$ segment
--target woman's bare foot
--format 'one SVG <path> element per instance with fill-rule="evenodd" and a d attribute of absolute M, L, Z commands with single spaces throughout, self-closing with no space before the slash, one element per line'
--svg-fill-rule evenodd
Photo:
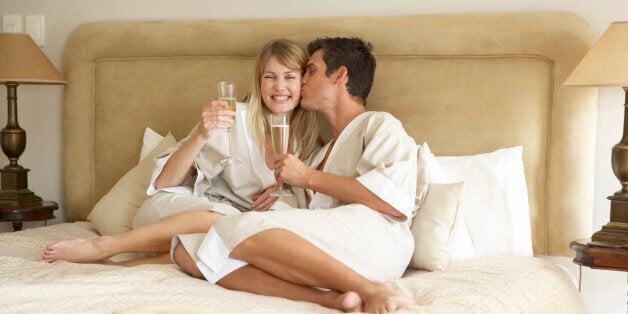
<path fill-rule="evenodd" d="M 362 312 L 362 301 L 358 294 L 354 292 L 347 292 L 337 297 L 336 305 L 336 309 L 346 312 L 352 313 L 357 312 Z"/>
<path fill-rule="evenodd" d="M 87 263 L 100 262 L 110 257 L 105 249 L 106 237 L 93 237 L 95 238 L 65 240 L 59 241 L 47 247 L 43 255 L 39 260 L 43 262 L 53 262 L 57 260 L 64 260 L 77 263 Z"/>
<path fill-rule="evenodd" d="M 117 263 L 112 261 L 109 259 L 104 259 L 106 260 L 97 261 L 91 264 L 95 264 L 112 265 L 117 266 Z M 50 262 L 48 263 L 52 264 L 71 263 L 71 262 L 64 260 L 61 259 Z"/>
<path fill-rule="evenodd" d="M 364 311 L 368 313 L 387 313 L 396 311 L 416 304 L 415 300 L 412 298 L 400 295 L 395 294 L 389 289 L 384 289 L 369 295 L 364 301 Z"/>

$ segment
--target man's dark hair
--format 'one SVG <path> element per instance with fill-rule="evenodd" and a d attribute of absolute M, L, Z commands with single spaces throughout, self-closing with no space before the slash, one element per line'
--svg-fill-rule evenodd
<path fill-rule="evenodd" d="M 366 99 L 372 87 L 376 65 L 376 61 L 371 52 L 372 48 L 372 44 L 359 38 L 334 37 L 336 38 L 317 38 L 308 44 L 308 52 L 311 55 L 318 50 L 322 49 L 323 55 L 323 59 L 327 66 L 326 76 L 328 77 L 342 66 L 346 67 L 348 71 L 348 77 L 347 88 L 350 95 L 358 98 L 364 106 L 366 103 Z"/>

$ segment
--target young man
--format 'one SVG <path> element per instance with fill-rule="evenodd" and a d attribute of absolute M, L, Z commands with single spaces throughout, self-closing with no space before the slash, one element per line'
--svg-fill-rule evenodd
<path fill-rule="evenodd" d="M 309 202 L 309 209 L 293 209 L 285 211 L 252 212 L 219 220 L 208 233 L 197 252 L 180 242 L 172 254 L 177 264 L 189 274 L 215 282 L 226 288 L 313 302 L 346 311 L 388 312 L 412 305 L 413 299 L 396 295 L 381 281 L 399 278 L 409 263 L 414 245 L 407 221 L 413 214 L 416 190 L 416 146 L 412 138 L 407 135 L 399 121 L 387 113 L 366 111 L 366 99 L 372 85 L 376 61 L 371 52 L 371 45 L 357 38 L 327 38 L 314 40 L 308 47 L 311 57 L 302 80 L 301 103 L 304 108 L 321 112 L 332 126 L 333 140 L 311 157 L 306 165 L 290 154 L 277 157 L 275 173 L 278 181 L 300 188 L 300 198 Z"/>

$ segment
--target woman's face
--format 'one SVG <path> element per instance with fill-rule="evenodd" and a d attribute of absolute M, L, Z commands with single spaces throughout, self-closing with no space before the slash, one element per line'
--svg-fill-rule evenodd
<path fill-rule="evenodd" d="M 301 76 L 301 72 L 292 70 L 280 63 L 275 56 L 271 56 L 265 64 L 263 68 L 261 79 L 261 93 L 264 104 L 270 111 L 275 113 L 290 112 L 299 104 L 300 98 Z"/>

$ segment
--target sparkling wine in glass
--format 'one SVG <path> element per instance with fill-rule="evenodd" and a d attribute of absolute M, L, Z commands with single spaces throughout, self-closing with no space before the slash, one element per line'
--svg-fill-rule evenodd
<path fill-rule="evenodd" d="M 226 102 L 226 105 L 220 109 L 226 110 L 230 110 L 236 113 L 236 105 L 235 86 L 235 82 L 226 81 L 222 81 L 217 84 L 218 92 L 218 100 Z M 233 151 L 232 134 L 232 127 L 227 128 L 228 138 L 228 153 L 222 161 L 220 162 L 224 165 L 229 165 L 233 163 L 239 161 L 234 156 Z"/>
<path fill-rule="evenodd" d="M 288 114 L 284 113 L 279 113 L 270 115 L 271 137 L 272 141 L 273 149 L 275 155 L 286 154 L 288 150 L 289 134 L 289 118 Z M 278 190 L 270 195 L 275 196 L 294 196 L 289 190 L 284 189 L 283 183 L 279 182 L 279 186 Z"/>

